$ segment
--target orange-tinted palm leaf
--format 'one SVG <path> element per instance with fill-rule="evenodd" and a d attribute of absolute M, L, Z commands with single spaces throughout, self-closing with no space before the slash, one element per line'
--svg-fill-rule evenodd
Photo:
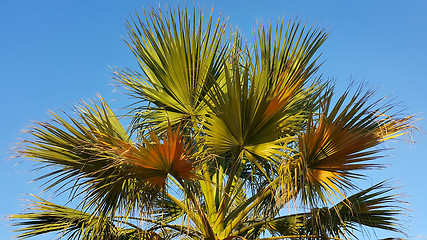
<path fill-rule="evenodd" d="M 376 154 L 382 150 L 376 147 L 384 140 L 398 137 L 408 132 L 412 127 L 410 123 L 411 117 L 399 119 L 390 117 L 383 117 L 388 108 L 384 110 L 377 106 L 378 102 L 370 105 L 366 103 L 373 93 L 371 91 L 363 95 L 358 90 L 352 98 L 346 102 L 347 91 L 330 111 L 331 95 L 327 96 L 323 101 L 323 106 L 318 120 L 312 115 L 309 120 L 307 131 L 299 136 L 298 141 L 300 152 L 299 156 L 286 164 L 285 168 L 294 175 L 291 185 L 300 184 L 297 188 L 301 190 L 303 199 L 313 204 L 318 200 L 325 202 L 326 196 L 330 197 L 337 193 L 344 197 L 343 189 L 354 187 L 350 179 L 364 176 L 353 171 L 381 166 L 379 164 L 367 163 L 366 161 L 377 159 L 382 156 Z"/>
<path fill-rule="evenodd" d="M 176 179 L 191 179 L 195 176 L 192 171 L 194 168 L 193 164 L 191 160 L 192 156 L 191 152 L 186 143 L 183 141 L 182 136 L 179 132 L 179 129 L 172 131 L 170 126 L 169 126 L 167 138 L 160 140 L 155 134 L 151 132 L 150 139 L 144 139 L 144 145 L 136 144 L 132 144 L 116 139 L 113 148 L 115 152 L 121 156 L 121 161 L 131 164 L 133 167 L 132 171 L 140 178 L 155 186 L 162 187 L 165 183 L 169 173 L 171 175 Z"/>

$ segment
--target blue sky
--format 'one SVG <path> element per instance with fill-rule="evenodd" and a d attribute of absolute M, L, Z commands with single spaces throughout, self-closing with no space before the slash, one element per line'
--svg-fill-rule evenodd
<path fill-rule="evenodd" d="M 68 109 L 79 101 L 94 98 L 98 92 L 116 108 L 124 107 L 130 101 L 112 85 L 110 66 L 137 68 L 136 62 L 122 39 L 126 36 L 125 19 L 143 7 L 157 6 L 158 1 L 41 1 L 2 1 L 0 3 L 0 100 L 1 114 L 0 156 L 1 160 L 0 175 L 0 235 L 2 239 L 12 239 L 10 223 L 4 219 L 7 214 L 19 213 L 24 207 L 27 193 L 40 193 L 39 183 L 29 183 L 39 175 L 31 171 L 33 164 L 21 159 L 8 159 L 11 155 L 9 150 L 23 137 L 22 130 L 33 121 L 48 120 L 47 110 Z M 407 108 L 404 112 L 425 118 L 427 98 L 427 43 L 427 1 L 421 1 L 342 1 L 314 0 L 240 1 L 206 1 L 195 1 L 196 7 L 205 7 L 207 14 L 213 6 L 215 14 L 222 13 L 233 28 L 238 28 L 250 41 L 252 31 L 257 21 L 274 22 L 280 17 L 296 19 L 326 28 L 331 35 L 321 49 L 322 58 L 325 62 L 320 71 L 325 79 L 334 79 L 339 88 L 344 89 L 352 79 L 358 82 L 367 82 L 369 86 L 378 89 L 378 97 L 390 96 Z M 404 143 L 391 143 L 389 147 L 396 148 L 388 153 L 392 156 L 381 161 L 391 166 L 381 172 L 373 172 L 368 183 L 390 178 L 403 187 L 399 191 L 405 195 L 411 209 L 408 227 L 409 239 L 427 239 L 421 236 L 427 236 L 427 189 L 424 178 L 427 167 L 427 145 L 425 135 L 416 134 L 416 144 Z M 170 6 L 184 5 L 184 1 L 166 1 Z M 427 129 L 424 119 L 417 123 L 421 129 Z M 187 5 L 192 6 L 193 2 L 189 0 Z"/>

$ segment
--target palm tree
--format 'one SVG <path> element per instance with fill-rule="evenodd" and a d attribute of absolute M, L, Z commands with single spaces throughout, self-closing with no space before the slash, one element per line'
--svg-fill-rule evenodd
<path fill-rule="evenodd" d="M 37 196 L 25 213 L 11 216 L 21 239 L 56 231 L 61 239 L 203 239 L 212 240 L 251 239 L 342 239 L 357 238 L 357 232 L 369 227 L 401 232 L 399 217 L 403 209 L 388 183 L 382 182 L 365 189 L 358 188 L 358 180 L 364 177 L 363 170 L 381 167 L 375 160 L 383 156 L 382 142 L 403 137 L 414 129 L 413 117 L 397 117 L 392 104 L 372 100 L 375 92 L 364 90 L 365 86 L 351 87 L 341 95 L 336 96 L 333 84 L 316 76 L 319 67 L 317 51 L 328 35 L 323 29 L 302 27 L 298 22 L 279 20 L 276 26 L 258 24 L 251 47 L 237 31 L 230 35 L 225 21 L 220 18 L 216 22 L 211 14 L 206 22 L 202 14 L 181 9 L 165 9 L 145 11 L 142 18 L 137 15 L 128 22 L 129 39 L 127 43 L 139 62 L 141 72 L 116 68 L 115 79 L 126 88 L 134 102 L 127 116 L 132 120 L 127 131 L 103 98 L 76 106 L 74 115 L 63 117 L 52 112 L 52 121 L 35 123 L 28 132 L 31 136 L 19 147 L 18 154 L 38 162 L 50 171 L 37 179 L 46 181 L 44 190 L 53 189 L 71 194 L 72 207 L 57 205 Z"/>

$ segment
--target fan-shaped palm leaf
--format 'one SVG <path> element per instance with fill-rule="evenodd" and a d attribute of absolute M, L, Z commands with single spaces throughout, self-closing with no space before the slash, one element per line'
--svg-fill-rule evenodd
<path fill-rule="evenodd" d="M 52 112 L 53 121 L 37 123 L 28 131 L 31 137 L 25 141 L 18 152 L 23 156 L 39 162 L 42 169 L 50 171 L 37 179 L 46 180 L 45 190 L 53 189 L 71 193 L 70 201 L 81 200 L 77 210 L 57 205 L 38 199 L 29 213 L 11 216 L 21 228 L 19 238 L 25 238 L 49 232 L 57 232 L 70 239 L 197 239 L 202 240 L 260 239 L 268 231 L 273 235 L 263 239 L 336 239 L 351 236 L 361 226 L 399 231 L 397 216 L 400 208 L 394 207 L 395 199 L 381 183 L 349 197 L 345 195 L 354 189 L 356 179 L 365 177 L 358 170 L 374 168 L 381 165 L 371 161 L 380 157 L 382 142 L 402 136 L 413 129 L 412 117 L 399 117 L 389 114 L 393 109 L 393 105 L 383 105 L 379 102 L 369 103 L 372 92 L 363 93 L 360 87 L 354 94 L 347 91 L 337 100 L 333 102 L 333 91 L 315 75 L 319 67 L 317 51 L 328 36 L 322 29 L 308 28 L 296 22 L 278 22 L 274 30 L 268 25 L 259 24 L 254 37 L 254 48 L 250 47 L 237 31 L 233 40 L 225 37 L 225 23 L 213 20 L 212 13 L 206 23 L 202 14 L 190 13 L 179 8 L 172 10 L 166 7 L 164 11 L 144 11 L 143 19 L 136 15 L 128 24 L 129 36 L 128 45 L 138 60 L 142 72 L 117 69 L 116 78 L 135 100 L 130 114 L 125 115 L 132 119 L 130 133 L 137 132 L 132 139 L 103 98 L 100 104 L 83 104 L 75 109 L 76 115 L 63 118 Z M 293 215 L 281 216 L 285 207 L 292 208 L 290 199 L 295 204 L 304 203 Z"/>
<path fill-rule="evenodd" d="M 58 233 L 60 239 L 66 238 L 67 239 L 107 240 L 116 239 L 161 240 L 160 236 L 154 232 L 145 231 L 132 224 L 128 224 L 128 228 L 122 228 L 117 226 L 113 218 L 86 213 L 78 210 L 54 204 L 35 196 L 39 201 L 33 201 L 32 207 L 28 209 L 28 213 L 8 216 L 12 219 L 21 221 L 13 225 L 22 227 L 15 232 L 21 232 L 16 238 L 23 239 L 47 233 L 54 232 Z"/>
<path fill-rule="evenodd" d="M 266 174 L 268 168 L 274 168 L 275 161 L 269 163 L 267 159 L 284 151 L 283 146 L 292 139 L 288 138 L 302 129 L 308 109 L 315 107 L 314 87 L 306 89 L 305 85 L 317 68 L 315 61 L 311 60 L 313 54 L 320 46 L 327 36 L 321 31 L 315 30 L 307 32 L 301 31 L 294 25 L 285 36 L 283 46 L 276 44 L 271 45 L 271 27 L 265 32 L 264 27 L 260 24 L 260 48 L 260 57 L 256 54 L 255 63 L 252 67 L 251 56 L 242 56 L 242 42 L 237 33 L 234 43 L 234 54 L 229 60 L 229 69 L 224 69 L 225 85 L 216 84 L 209 94 L 210 107 L 211 113 L 205 123 L 207 136 L 206 144 L 218 154 L 230 152 L 236 156 L 245 157 L 262 172 Z M 283 21 L 276 30 L 276 38 L 282 38 Z M 298 39 L 296 43 L 292 42 L 296 34 Z M 307 99 L 314 99 L 308 102 Z M 309 36 L 302 40 L 305 36 Z"/>
<path fill-rule="evenodd" d="M 134 167 L 132 171 L 140 178 L 155 186 L 161 187 L 165 185 L 166 180 L 169 174 L 180 181 L 185 179 L 190 180 L 195 177 L 193 170 L 195 165 L 192 162 L 191 150 L 182 138 L 179 127 L 174 132 L 169 125 L 167 138 L 161 140 L 152 132 L 150 132 L 151 139 L 143 138 L 144 144 L 145 145 L 128 143 L 119 139 L 113 139 L 113 145 L 106 144 L 106 150 L 111 149 L 120 156 L 120 163 L 127 163 Z"/>
<path fill-rule="evenodd" d="M 386 229 L 391 231 L 400 232 L 399 227 L 401 225 L 400 221 L 397 217 L 402 210 L 396 195 L 389 194 L 393 189 L 386 186 L 384 181 L 380 183 L 354 194 L 343 201 L 330 208 L 315 208 L 310 212 L 280 217 L 270 220 L 262 220 L 255 224 L 266 224 L 273 235 L 305 235 L 334 237 L 347 239 L 350 237 L 355 237 L 355 231 L 360 231 L 360 226 Z"/>
<path fill-rule="evenodd" d="M 171 10 L 166 8 L 164 13 L 160 10 L 157 14 L 154 10 L 145 12 L 145 22 L 137 16 L 133 23 L 128 24 L 130 41 L 128 44 L 132 51 L 138 59 L 143 72 L 142 74 L 129 71 L 118 71 L 115 78 L 127 87 L 133 96 L 144 101 L 148 100 L 152 106 L 137 105 L 134 111 L 135 115 L 133 119 L 135 126 L 151 124 L 157 128 L 166 128 L 168 120 L 172 125 L 184 119 L 198 118 L 206 114 L 206 107 L 204 101 L 205 94 L 221 75 L 222 67 L 221 58 L 225 55 L 226 45 L 222 43 L 224 37 L 225 25 L 220 19 L 214 24 L 211 14 L 206 24 L 201 13 L 198 17 L 194 9 L 193 15 L 188 14 L 186 9 Z"/>
<path fill-rule="evenodd" d="M 322 107 L 318 119 L 313 113 L 310 117 L 308 127 L 305 133 L 301 134 L 298 139 L 299 154 L 289 161 L 285 162 L 283 166 L 284 174 L 288 186 L 294 186 L 301 192 L 303 200 L 307 201 L 311 206 L 315 205 L 317 200 L 324 202 L 337 193 L 344 196 L 343 189 L 354 187 L 349 178 L 358 178 L 364 176 L 353 171 L 381 166 L 377 164 L 367 163 L 365 162 L 382 156 L 376 154 L 382 149 L 376 148 L 383 140 L 399 137 L 412 129 L 411 121 L 412 117 L 398 118 L 389 117 L 385 115 L 390 108 L 386 107 L 382 108 L 378 102 L 371 104 L 367 103 L 374 92 L 362 93 L 360 88 L 344 106 L 348 92 L 339 98 L 336 104 L 330 109 L 332 94 L 327 94 L 322 101 Z M 284 191 L 288 194 L 296 192 L 288 188 Z M 293 176 L 292 180 L 288 176 Z"/>
<path fill-rule="evenodd" d="M 129 143 L 131 139 L 105 101 L 101 100 L 101 106 L 92 107 L 85 103 L 76 109 L 77 118 L 70 117 L 68 122 L 52 112 L 54 118 L 53 122 L 40 122 L 29 131 L 33 138 L 26 141 L 24 146 L 19 151 L 21 155 L 42 163 L 42 168 L 53 166 L 58 169 L 42 176 L 38 179 L 49 178 L 50 185 L 46 188 L 70 186 L 76 191 L 81 190 L 78 194 L 85 193 L 88 201 L 87 205 L 94 206 L 101 209 L 105 212 L 115 211 L 118 206 L 124 206 L 125 199 L 119 196 L 127 191 L 127 195 L 137 197 L 140 193 L 140 185 L 135 184 L 135 179 L 124 173 L 125 169 L 116 167 L 116 160 L 108 153 L 99 151 L 98 145 L 103 142 L 112 143 L 110 139 L 120 139 Z M 125 205 L 131 206 L 129 202 Z"/>
<path fill-rule="evenodd" d="M 189 160 L 185 145 L 178 131 L 173 132 L 169 128 L 169 136 L 161 142 L 154 134 L 152 140 L 145 140 L 145 146 L 133 144 L 121 125 L 106 103 L 102 100 L 102 106 L 93 108 L 86 104 L 82 107 L 77 108 L 78 119 L 70 118 L 71 125 L 54 113 L 55 121 L 60 127 L 47 123 L 41 123 L 30 131 L 36 140 L 26 141 L 26 145 L 19 151 L 23 156 L 32 158 L 43 163 L 43 167 L 52 166 L 59 167 L 59 170 L 46 174 L 38 179 L 51 177 L 52 184 L 47 188 L 74 182 L 73 189 L 82 188 L 80 194 L 84 194 L 86 201 L 85 205 L 95 207 L 101 211 L 113 214 L 117 210 L 129 212 L 136 209 L 141 202 L 148 201 L 163 187 L 168 174 L 180 179 L 187 179 L 193 176 L 191 172 L 192 166 Z"/>

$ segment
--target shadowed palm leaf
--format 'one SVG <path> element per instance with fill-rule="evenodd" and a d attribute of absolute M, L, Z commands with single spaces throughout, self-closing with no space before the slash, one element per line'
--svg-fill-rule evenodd
<path fill-rule="evenodd" d="M 17 215 L 11 215 L 10 219 L 21 220 L 13 225 L 18 226 L 25 226 L 16 231 L 21 232 L 16 238 L 23 239 L 30 237 L 52 232 L 56 232 L 62 238 L 70 239 L 105 240 L 115 239 L 144 240 L 158 240 L 162 239 L 159 235 L 153 232 L 144 231 L 132 224 L 128 224 L 127 228 L 117 227 L 114 223 L 114 219 L 103 216 L 98 216 L 90 214 L 74 209 L 54 204 L 35 196 L 39 201 L 33 201 L 32 207 L 27 210 L 28 213 Z"/>
<path fill-rule="evenodd" d="M 379 228 L 399 232 L 400 230 L 397 217 L 403 209 L 395 203 L 395 195 L 388 195 L 393 189 L 385 186 L 385 181 L 359 192 L 330 208 L 315 208 L 310 212 L 280 217 L 270 220 L 260 221 L 259 225 L 265 224 L 272 234 L 291 235 L 334 236 L 345 239 L 352 238 L 358 238 L 354 235 L 360 226 Z"/>

